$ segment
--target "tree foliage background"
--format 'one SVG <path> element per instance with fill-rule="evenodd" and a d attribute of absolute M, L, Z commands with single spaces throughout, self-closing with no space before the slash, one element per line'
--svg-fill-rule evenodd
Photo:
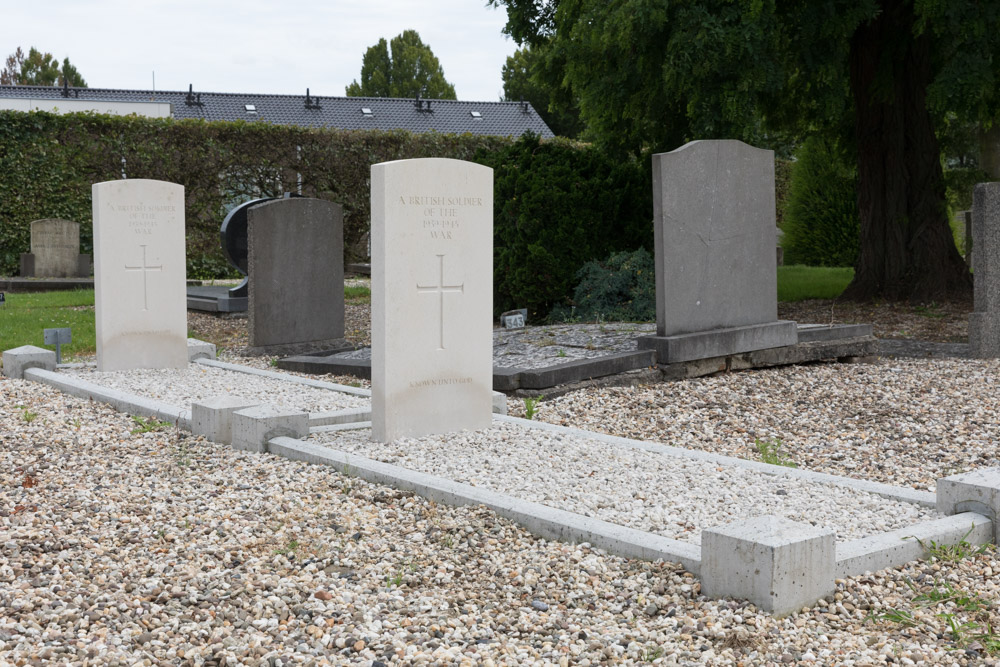
<path fill-rule="evenodd" d="M 387 43 L 383 37 L 376 45 L 369 47 L 363 57 L 360 81 L 356 80 L 346 87 L 346 96 L 385 97 L 406 98 L 419 96 L 434 99 L 457 99 L 454 86 L 445 79 L 443 69 L 429 46 L 424 44 L 416 31 L 408 29 Z"/>
<path fill-rule="evenodd" d="M 669 151 L 692 139 L 734 138 L 782 152 L 811 135 L 823 135 L 838 140 L 857 163 L 861 250 L 848 296 L 858 298 L 922 299 L 969 296 L 972 278 L 950 239 L 938 131 L 946 118 L 991 128 L 1000 118 L 1000 3 L 939 0 L 661 0 L 489 0 L 508 11 L 507 31 L 519 44 L 545 47 L 547 76 L 578 102 L 587 137 L 613 152 Z"/>
<path fill-rule="evenodd" d="M 51 53 L 43 53 L 33 47 L 29 48 L 29 53 L 26 57 L 21 48 L 17 47 L 15 51 L 7 57 L 4 68 L 0 73 L 0 85 L 11 85 L 62 86 L 67 82 L 70 87 L 87 87 L 86 82 L 75 66 L 71 64 L 68 57 L 64 59 L 61 65 Z"/>

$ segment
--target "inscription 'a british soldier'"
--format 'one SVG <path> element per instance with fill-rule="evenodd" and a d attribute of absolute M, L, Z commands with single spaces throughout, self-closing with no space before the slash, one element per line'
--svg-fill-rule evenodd
<path fill-rule="evenodd" d="M 422 229 L 426 231 L 431 239 L 440 240 L 454 240 L 455 235 L 460 228 L 460 218 L 465 208 L 483 207 L 483 198 L 472 196 L 429 196 L 412 195 L 399 197 L 399 203 L 404 206 L 418 208 L 420 212 Z"/>

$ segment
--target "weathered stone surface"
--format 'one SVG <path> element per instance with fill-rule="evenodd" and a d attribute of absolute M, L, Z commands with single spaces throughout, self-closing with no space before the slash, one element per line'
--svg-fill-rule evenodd
<path fill-rule="evenodd" d="M 969 339 L 971 355 L 978 358 L 1000 358 L 1000 182 L 976 185 L 973 196 L 972 227 L 973 236 L 974 310 L 969 319 Z"/>
<path fill-rule="evenodd" d="M 343 256 L 342 206 L 318 199 L 296 197 L 268 201 L 248 209 L 249 282 L 248 327 L 250 353 L 286 352 L 318 349 L 343 344 L 344 327 Z"/>

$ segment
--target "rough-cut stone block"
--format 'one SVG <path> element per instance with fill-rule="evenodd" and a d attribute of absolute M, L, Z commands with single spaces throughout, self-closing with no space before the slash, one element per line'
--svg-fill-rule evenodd
<path fill-rule="evenodd" d="M 965 512 L 975 512 L 986 516 L 995 521 L 1000 515 L 1000 467 L 981 469 L 954 475 L 937 480 L 936 491 L 937 496 L 936 507 L 939 513 L 950 515 Z"/>
<path fill-rule="evenodd" d="M 372 323 L 372 438 L 385 443 L 398 438 L 485 428 L 492 424 L 493 171 L 481 165 L 452 159 L 426 158 L 376 164 L 371 167 Z"/>
<path fill-rule="evenodd" d="M 28 345 L 4 351 L 2 355 L 3 363 L 3 374 L 8 377 L 22 379 L 24 371 L 30 368 L 41 368 L 47 370 L 55 370 L 57 364 L 55 352 L 35 346 Z"/>
<path fill-rule="evenodd" d="M 507 399 L 506 395 L 497 391 L 493 391 L 493 399 L 492 410 L 493 414 L 507 415 Z"/>
<path fill-rule="evenodd" d="M 670 336 L 645 336 L 638 339 L 638 348 L 656 350 L 657 364 L 664 364 L 704 359 L 785 346 L 795 345 L 799 340 L 795 322 L 782 320 L 768 323 L 710 330 Z"/>
<path fill-rule="evenodd" d="M 268 405 L 260 405 L 233 412 L 232 420 L 232 446 L 237 449 L 262 452 L 267 451 L 268 441 L 274 437 L 283 436 L 294 438 L 303 438 L 309 434 L 309 415 L 305 412 L 285 412 Z"/>
<path fill-rule="evenodd" d="M 216 396 L 201 401 L 193 402 L 191 409 L 191 420 L 192 432 L 196 435 L 201 435 L 214 442 L 225 444 L 232 444 L 232 428 L 233 414 L 237 411 L 258 406 L 257 402 L 248 399 L 230 396 Z"/>
<path fill-rule="evenodd" d="M 974 294 L 974 312 L 970 314 L 969 327 L 970 354 L 977 358 L 1000 358 L 1000 182 L 978 184 L 974 189 L 972 215 Z"/>
<path fill-rule="evenodd" d="M 702 531 L 702 593 L 709 598 L 730 597 L 748 599 L 762 609 L 778 615 L 791 613 L 832 593 L 835 588 L 836 549 L 834 532 L 774 516 L 761 516 Z"/>
<path fill-rule="evenodd" d="M 200 358 L 216 359 L 216 345 L 196 339 L 188 338 L 187 340 L 188 358 L 189 362 L 193 361 Z"/>

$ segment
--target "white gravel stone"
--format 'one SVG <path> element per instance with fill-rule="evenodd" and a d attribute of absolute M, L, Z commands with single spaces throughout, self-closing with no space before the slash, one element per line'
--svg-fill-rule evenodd
<path fill-rule="evenodd" d="M 535 502 L 684 541 L 699 543 L 702 529 L 756 516 L 773 515 L 837 531 L 837 540 L 855 539 L 900 528 L 940 516 L 930 509 L 839 486 L 774 476 L 710 462 L 678 458 L 590 439 L 498 421 L 489 429 L 375 443 L 368 429 L 314 434 L 309 439 L 333 448 Z"/>
<path fill-rule="evenodd" d="M 155 399 L 180 407 L 190 409 L 191 402 L 224 395 L 257 400 L 283 410 L 293 410 L 314 413 L 367 407 L 371 404 L 368 399 L 334 391 L 281 380 L 191 363 L 185 369 L 142 369 L 125 371 L 101 372 L 90 366 L 63 369 L 59 372 L 75 376 L 101 386 Z"/>

